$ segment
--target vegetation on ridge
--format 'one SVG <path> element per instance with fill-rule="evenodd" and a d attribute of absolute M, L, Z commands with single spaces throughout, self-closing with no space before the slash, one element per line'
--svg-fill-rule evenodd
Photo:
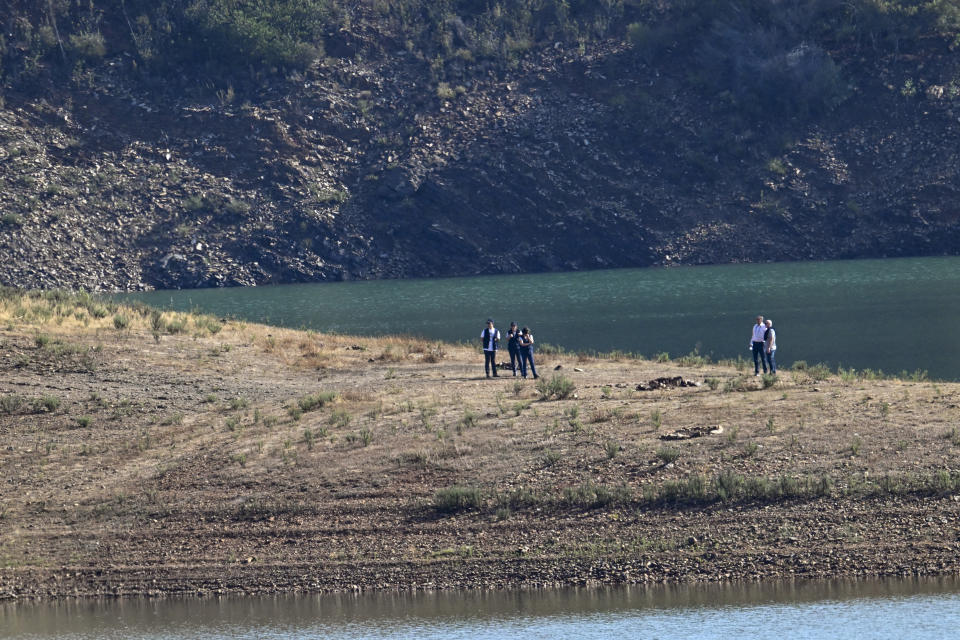
<path fill-rule="evenodd" d="M 441 71 L 448 60 L 470 63 L 478 60 L 515 61 L 517 55 L 542 44 L 588 42 L 611 36 L 627 39 L 647 56 L 693 53 L 700 67 L 692 72 L 715 83 L 759 84 L 760 93 L 776 91 L 775 80 L 801 79 L 816 86 L 800 90 L 823 89 L 833 73 L 826 51 L 850 46 L 898 52 L 918 47 L 922 38 L 934 35 L 958 36 L 960 6 L 949 0 L 665 0 L 510 0 L 502 3 L 485 0 L 366 0 L 359 3 L 340 0 L 109 0 L 32 2 L 9 0 L 0 50 L 0 69 L 7 81 L 28 80 L 52 66 L 74 71 L 108 56 L 129 55 L 153 72 L 209 75 L 301 69 L 324 56 L 325 42 L 343 31 L 367 27 L 377 32 L 382 40 L 367 43 L 367 53 L 392 55 L 400 47 L 427 58 Z"/>

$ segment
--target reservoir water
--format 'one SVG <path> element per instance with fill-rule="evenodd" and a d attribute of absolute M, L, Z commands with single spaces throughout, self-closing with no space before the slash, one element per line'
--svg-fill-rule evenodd
<path fill-rule="evenodd" d="M 648 355 L 666 352 L 675 357 L 696 350 L 714 358 L 747 357 L 752 320 L 758 313 L 773 318 L 778 340 L 778 360 L 785 365 L 797 360 L 895 372 L 925 370 L 935 378 L 960 379 L 960 331 L 956 331 L 956 318 L 960 316 L 960 257 L 789 263 L 622 270 L 419 280 L 365 281 L 244 288 L 148 292 L 121 296 L 179 310 L 195 309 L 215 314 L 292 327 L 365 335 L 404 333 L 448 341 L 475 340 L 489 316 L 504 330 L 512 319 L 530 326 L 536 340 L 576 350 L 629 352 Z"/>
<path fill-rule="evenodd" d="M 955 638 L 960 624 L 960 585 L 953 579 L 926 581 L 817 582 L 784 584 L 561 590 L 546 591 L 302 596 L 259 598 L 71 601 L 35 604 L 0 604 L 0 636 L 39 640 L 58 638 L 79 640 L 240 639 L 418 639 L 534 639 L 579 638 L 589 640 L 777 638 L 812 639 L 922 638 L 928 640 Z"/>

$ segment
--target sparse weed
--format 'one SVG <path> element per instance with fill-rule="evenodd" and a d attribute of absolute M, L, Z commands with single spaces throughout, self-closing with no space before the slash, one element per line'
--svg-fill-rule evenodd
<path fill-rule="evenodd" d="M 744 392 L 750 390 L 751 386 L 748 378 L 743 375 L 738 375 L 729 379 L 728 379 L 723 388 L 724 392 Z"/>
<path fill-rule="evenodd" d="M 660 409 L 658 408 L 651 411 L 650 417 L 651 423 L 655 431 L 657 431 L 661 428 L 663 415 Z"/>
<path fill-rule="evenodd" d="M 663 447 L 658 448 L 655 454 L 657 459 L 666 464 L 670 464 L 676 461 L 680 456 L 680 451 L 671 447 L 661 446 Z"/>
<path fill-rule="evenodd" d="M 341 428 L 346 428 L 352 420 L 352 416 L 346 409 L 338 409 L 331 414 L 329 421 L 332 427 Z"/>
<path fill-rule="evenodd" d="M 617 442 L 613 440 L 607 440 L 604 444 L 604 450 L 606 455 L 609 460 L 615 458 L 621 449 L 621 445 Z"/>
<path fill-rule="evenodd" d="M 850 444 L 849 449 L 852 456 L 858 456 L 862 448 L 863 443 L 862 439 L 858 436 L 854 436 Z"/>
<path fill-rule="evenodd" d="M 479 415 L 468 409 L 464 413 L 457 425 L 458 433 L 463 429 L 472 428 L 478 426 Z"/>

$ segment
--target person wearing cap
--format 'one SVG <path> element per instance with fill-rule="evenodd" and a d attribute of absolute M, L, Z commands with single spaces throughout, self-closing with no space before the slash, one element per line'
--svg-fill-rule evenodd
<path fill-rule="evenodd" d="M 774 322 L 769 318 L 765 320 L 764 347 L 764 352 L 766 363 L 769 367 L 769 372 L 776 375 L 776 368 L 775 355 L 777 347 L 776 342 L 776 333 L 772 326 Z"/>
<path fill-rule="evenodd" d="M 527 379 L 527 363 L 529 363 L 530 370 L 534 379 L 538 378 L 534 363 L 533 353 L 534 351 L 534 339 L 528 327 L 523 327 L 519 340 L 518 339 L 521 358 L 521 373 L 523 378 Z"/>
<path fill-rule="evenodd" d="M 522 366 L 519 343 L 519 340 L 521 335 L 520 330 L 516 322 L 511 322 L 508 332 L 508 348 L 510 357 L 511 369 L 515 377 L 518 371 Z"/>
<path fill-rule="evenodd" d="M 486 323 L 486 327 L 481 334 L 481 338 L 485 359 L 485 371 L 487 379 L 491 377 L 491 368 L 493 377 L 498 377 L 496 366 L 496 355 L 499 347 L 500 335 L 499 331 L 495 328 L 493 319 L 488 319 Z"/>

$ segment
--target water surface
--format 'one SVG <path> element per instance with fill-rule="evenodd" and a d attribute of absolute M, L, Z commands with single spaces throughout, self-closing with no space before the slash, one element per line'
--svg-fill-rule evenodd
<path fill-rule="evenodd" d="M 773 318 L 778 337 L 779 361 L 786 365 L 796 360 L 883 370 L 889 372 L 928 370 L 931 376 L 960 380 L 960 333 L 954 328 L 960 313 L 960 257 L 618 270 L 402 281 L 366 281 L 245 288 L 150 292 L 126 296 L 175 309 L 191 309 L 291 327 L 367 335 L 403 333 L 450 341 L 475 340 L 488 316 L 495 319 L 502 330 L 513 320 L 530 326 L 536 340 L 577 350 L 633 352 L 648 355 L 665 352 L 675 357 L 695 350 L 715 358 L 746 357 L 753 319 L 758 313 Z"/>
<path fill-rule="evenodd" d="M 3 624 L 0 636 L 45 640 L 53 638 L 92 639 L 221 639 L 234 638 L 298 640 L 308 638 L 353 639 L 472 639 L 583 638 L 589 640 L 656 638 L 670 639 L 789 638 L 815 639 L 878 638 L 955 638 L 960 624 L 960 583 L 948 579 L 931 581 L 844 582 L 723 586 L 664 587 L 535 591 L 357 595 L 203 599 L 70 601 L 48 604 L 8 604 L 0 606 Z"/>

